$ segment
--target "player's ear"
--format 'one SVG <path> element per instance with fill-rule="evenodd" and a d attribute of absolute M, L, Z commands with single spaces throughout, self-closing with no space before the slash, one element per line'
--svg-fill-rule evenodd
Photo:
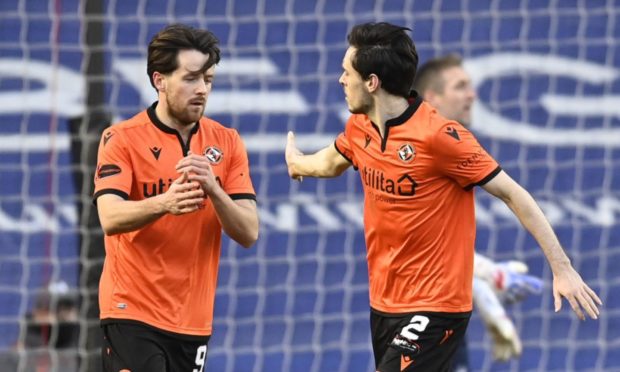
<path fill-rule="evenodd" d="M 370 74 L 370 75 L 366 81 L 366 85 L 369 92 L 370 93 L 377 91 L 381 86 L 381 81 L 377 75 L 375 74 Z"/>
<path fill-rule="evenodd" d="M 155 87 L 158 91 L 159 92 L 165 92 L 166 90 L 166 80 L 164 75 L 157 71 L 156 70 L 153 74 L 153 80 Z"/>

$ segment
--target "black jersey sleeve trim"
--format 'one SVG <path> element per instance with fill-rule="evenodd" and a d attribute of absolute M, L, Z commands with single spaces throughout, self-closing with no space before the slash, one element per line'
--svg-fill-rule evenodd
<path fill-rule="evenodd" d="M 489 182 L 490 181 L 502 171 L 502 170 L 501 166 L 497 166 L 495 169 L 480 181 L 476 183 L 468 185 L 464 189 L 468 191 L 472 189 L 476 186 L 482 186 Z"/>
<path fill-rule="evenodd" d="M 102 189 L 94 194 L 93 199 L 93 204 L 97 206 L 97 198 L 102 195 L 107 194 L 112 194 L 117 195 L 121 197 L 126 200 L 128 200 L 130 196 L 126 193 L 117 189 Z"/>
<path fill-rule="evenodd" d="M 240 193 L 238 194 L 230 194 L 229 197 L 233 200 L 249 199 L 252 200 L 256 201 L 256 195 L 248 193 Z"/>
<path fill-rule="evenodd" d="M 350 163 L 352 164 L 354 169 L 357 171 L 358 169 L 358 167 L 354 165 L 353 161 L 344 154 L 338 147 L 336 143 L 337 142 L 334 142 L 334 146 L 337 152 Z"/>

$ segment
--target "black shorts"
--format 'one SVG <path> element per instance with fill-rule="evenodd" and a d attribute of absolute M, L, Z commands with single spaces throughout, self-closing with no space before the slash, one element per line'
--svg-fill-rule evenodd
<path fill-rule="evenodd" d="M 204 372 L 206 363 L 207 347 L 210 336 L 198 336 L 184 335 L 163 331 L 143 323 L 131 321 L 113 321 L 107 320 L 102 325 L 104 340 L 102 349 L 103 371 L 108 372 L 118 372 L 122 370 L 128 370 L 132 372 L 156 372 L 193 371 Z"/>
<path fill-rule="evenodd" d="M 376 370 L 382 372 L 421 371 L 449 371 L 455 351 L 463 338 L 472 312 L 460 313 L 416 312 L 408 314 L 386 314 L 372 310 L 371 315 L 371 331 Z"/>

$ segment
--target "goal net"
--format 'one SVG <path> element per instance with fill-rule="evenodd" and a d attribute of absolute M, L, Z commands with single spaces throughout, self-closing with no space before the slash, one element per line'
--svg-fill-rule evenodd
<path fill-rule="evenodd" d="M 528 263 L 531 273 L 545 279 L 544 293 L 508 308 L 524 344 L 522 358 L 504 364 L 493 362 L 489 337 L 475 312 L 468 333 L 472 370 L 620 370 L 620 231 L 620 52 L 620 8 L 612 1 L 563 1 L 299 0 L 7 0 L 0 3 L 0 370 L 98 371 L 98 356 L 97 283 L 104 255 L 91 196 L 94 152 L 100 131 L 112 121 L 126 118 L 147 107 L 156 98 L 146 75 L 146 47 L 152 35 L 168 23 L 179 22 L 210 29 L 219 37 L 223 54 L 205 114 L 239 131 L 248 149 L 261 220 L 260 240 L 248 251 L 225 239 L 222 254 L 214 322 L 207 363 L 208 371 L 375 371 L 370 342 L 367 273 L 362 217 L 362 190 L 358 174 L 353 169 L 336 179 L 293 182 L 288 178 L 283 153 L 287 131 L 294 130 L 301 150 L 310 152 L 331 144 L 343 127 L 347 113 L 339 78 L 348 32 L 355 23 L 385 21 L 411 27 L 421 61 L 453 51 L 462 55 L 480 98 L 474 110 L 473 131 L 506 171 L 532 193 L 546 213 L 577 270 L 605 303 L 599 321 L 578 322 L 565 301 L 563 311 L 554 314 L 550 271 L 539 248 L 501 202 L 477 192 L 477 250 L 496 260 L 519 259 Z"/>

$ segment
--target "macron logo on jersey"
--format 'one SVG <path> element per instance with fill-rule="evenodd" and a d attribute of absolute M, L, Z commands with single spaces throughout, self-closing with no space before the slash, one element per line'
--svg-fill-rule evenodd
<path fill-rule="evenodd" d="M 108 132 L 104 135 L 103 142 L 104 146 L 105 146 L 114 134 L 113 132 Z"/>
<path fill-rule="evenodd" d="M 371 142 L 371 138 L 369 134 L 366 134 L 365 137 L 365 142 L 364 149 L 366 149 L 370 143 Z"/>
<path fill-rule="evenodd" d="M 152 153 L 156 160 L 158 160 L 162 149 L 155 146 L 155 147 L 150 148 L 151 153 Z"/>
<path fill-rule="evenodd" d="M 460 137 L 456 129 L 452 127 L 447 127 L 445 133 L 452 137 L 458 141 L 460 141 Z"/>

